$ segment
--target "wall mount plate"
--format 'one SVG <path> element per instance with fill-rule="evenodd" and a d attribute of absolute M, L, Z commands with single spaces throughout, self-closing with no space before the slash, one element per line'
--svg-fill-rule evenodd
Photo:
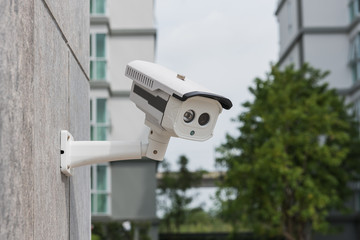
<path fill-rule="evenodd" d="M 67 131 L 66 130 L 62 130 L 61 133 L 61 157 L 61 165 L 60 163 L 61 172 L 67 176 L 72 176 L 73 174 L 73 170 L 70 166 L 70 145 L 73 140 L 74 142 L 74 139 L 72 135 Z"/>

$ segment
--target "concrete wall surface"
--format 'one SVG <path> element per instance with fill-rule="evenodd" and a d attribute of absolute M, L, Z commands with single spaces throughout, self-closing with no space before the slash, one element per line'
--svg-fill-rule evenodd
<path fill-rule="evenodd" d="M 111 165 L 112 204 L 112 219 L 117 220 L 134 220 L 132 221 L 140 220 L 151 221 L 156 219 L 156 191 L 155 193 L 156 185 L 156 178 L 155 178 L 157 162 L 149 159 L 147 160 L 133 160 L 112 162 Z"/>
<path fill-rule="evenodd" d="M 287 0 L 282 6 L 276 16 L 277 16 L 278 23 L 279 29 L 279 55 L 281 56 L 294 39 L 299 30 L 298 14 L 297 7 L 297 0 Z"/>
<path fill-rule="evenodd" d="M 318 1 L 310 0 L 302 0 L 303 26 L 306 27 L 329 27 L 333 28 L 338 27 L 346 27 L 350 22 L 349 11 L 348 6 L 350 1 L 328 0 L 316 0 Z"/>
<path fill-rule="evenodd" d="M 89 85 L 88 81 L 89 31 L 89 0 L 67 1 L 45 0 L 23 1 L 0 0 L 0 171 L 0 239 L 75 239 L 90 239 L 90 172 L 88 167 L 75 169 L 75 175 L 70 178 L 60 173 L 60 133 L 62 129 L 69 130 L 76 140 L 89 140 Z"/>
<path fill-rule="evenodd" d="M 125 73 L 126 65 L 130 62 L 134 60 L 154 61 L 155 51 L 155 38 L 152 34 L 148 36 L 112 36 L 109 39 L 109 49 L 112 49 L 109 53 L 109 80 L 111 83 L 111 87 L 113 91 L 128 91 L 131 89 L 132 81 L 127 77 L 125 77 Z"/>
<path fill-rule="evenodd" d="M 148 139 L 149 129 L 144 123 L 145 121 L 145 114 L 141 110 L 136 107 L 136 105 L 127 98 L 114 97 L 110 99 L 108 104 L 109 108 L 109 112 L 112 125 L 110 129 L 109 140 L 118 141 L 129 141 L 146 140 Z"/>
<path fill-rule="evenodd" d="M 304 52 L 304 61 L 310 63 L 314 67 L 322 70 L 323 71 L 330 71 L 330 75 L 325 78 L 331 88 L 337 88 L 342 89 L 351 87 L 353 83 L 350 69 L 348 65 L 349 53 L 349 49 L 350 49 L 348 36 L 344 34 L 335 34 L 330 36 L 326 34 L 311 34 L 303 36 L 304 46 L 303 50 Z"/>
<path fill-rule="evenodd" d="M 154 18 L 152 8 L 153 10 L 154 1 L 152 0 L 108 0 L 107 12 L 111 19 L 111 25 L 113 29 L 122 29 L 153 28 L 154 24 Z"/>

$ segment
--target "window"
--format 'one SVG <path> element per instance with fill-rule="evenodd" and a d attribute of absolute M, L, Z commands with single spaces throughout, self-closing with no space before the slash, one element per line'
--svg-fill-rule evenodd
<path fill-rule="evenodd" d="M 91 140 L 93 140 L 102 141 L 107 140 L 107 135 L 109 127 L 109 121 L 107 111 L 107 99 L 105 98 L 96 98 L 90 100 L 90 132 Z"/>
<path fill-rule="evenodd" d="M 358 99 L 353 102 L 353 104 L 355 115 L 356 120 L 360 122 L 360 98 Z"/>
<path fill-rule="evenodd" d="M 110 214 L 111 210 L 110 208 L 111 204 L 110 199 L 111 201 L 110 174 L 109 164 L 99 164 L 97 165 L 92 165 L 91 168 L 91 211 L 93 215 L 99 215 Z"/>
<path fill-rule="evenodd" d="M 353 83 L 357 82 L 359 80 L 360 76 L 360 36 L 359 34 L 351 41 L 350 48 L 350 54 L 349 58 L 350 62 L 349 61 L 352 74 Z"/>
<path fill-rule="evenodd" d="M 359 122 L 360 122 L 360 98 L 359 98 L 353 102 L 353 108 L 356 120 Z M 360 134 L 360 126 L 358 126 L 359 132 Z M 359 186 L 359 190 L 360 192 L 360 188 Z"/>
<path fill-rule="evenodd" d="M 91 165 L 91 208 L 92 214 L 97 215 L 106 214 L 110 214 L 111 208 L 111 198 L 110 175 L 110 169 L 109 164 L 101 164 L 97 165 Z M 107 98 L 91 98 L 90 101 L 90 114 L 91 140 L 107 140 L 107 133 L 109 126 L 109 122 L 107 114 Z"/>
<path fill-rule="evenodd" d="M 106 3 L 106 1 L 104 0 L 90 0 L 90 14 L 93 15 L 105 15 Z"/>
<path fill-rule="evenodd" d="M 93 33 L 91 34 L 90 35 L 90 79 L 92 80 L 105 81 L 106 79 L 106 65 L 107 67 L 106 60 L 106 34 L 104 33 Z"/>
<path fill-rule="evenodd" d="M 349 3 L 349 10 L 350 22 L 352 22 L 360 13 L 360 0 L 351 0 Z"/>

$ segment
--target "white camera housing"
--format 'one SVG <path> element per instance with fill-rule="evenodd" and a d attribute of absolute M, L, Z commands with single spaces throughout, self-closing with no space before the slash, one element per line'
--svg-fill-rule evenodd
<path fill-rule="evenodd" d="M 161 66 L 153 63 L 142 61 L 133 61 L 127 65 L 125 75 L 134 81 L 129 98 L 146 114 L 145 123 L 151 129 L 149 134 L 148 143 L 140 141 L 75 141 L 71 134 L 65 130 L 61 130 L 61 141 L 60 151 L 61 157 L 60 168 L 63 174 L 71 177 L 74 168 L 87 165 L 120 160 L 140 159 L 145 156 L 151 159 L 162 161 L 164 157 L 170 137 L 178 137 L 191 140 L 204 141 L 211 137 L 219 114 L 222 112 L 222 108 L 229 109 L 233 106 L 230 100 L 214 93 L 183 76 Z"/>
<path fill-rule="evenodd" d="M 160 65 L 144 61 L 136 60 L 128 64 L 126 68 L 125 75 L 133 80 L 132 88 L 130 94 L 130 98 L 136 105 L 140 109 L 146 114 L 145 124 L 151 129 L 151 133 L 149 137 L 149 150 L 147 153 L 147 157 L 162 161 L 170 137 L 178 137 L 190 140 L 200 141 L 204 141 L 212 137 L 214 128 L 219 114 L 222 112 L 222 108 L 229 109 L 233 106 L 230 100 L 214 93 L 185 77 Z"/>

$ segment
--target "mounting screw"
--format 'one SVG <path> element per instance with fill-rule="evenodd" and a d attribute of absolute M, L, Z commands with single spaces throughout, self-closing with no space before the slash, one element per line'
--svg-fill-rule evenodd
<path fill-rule="evenodd" d="M 159 151 L 155 150 L 154 149 L 153 154 L 157 154 L 158 152 Z"/>
<path fill-rule="evenodd" d="M 185 80 L 185 76 L 180 74 L 177 74 L 177 78 L 184 81 Z"/>

